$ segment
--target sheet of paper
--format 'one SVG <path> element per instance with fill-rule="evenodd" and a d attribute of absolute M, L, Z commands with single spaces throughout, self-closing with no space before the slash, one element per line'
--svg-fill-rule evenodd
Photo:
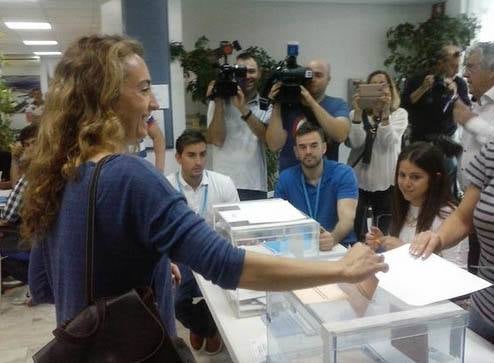
<path fill-rule="evenodd" d="M 13 190 L 9 189 L 4 189 L 6 190 L 0 190 L 0 196 L 3 197 L 7 198 L 11 192 Z"/>
<path fill-rule="evenodd" d="M 307 304 L 311 304 L 324 302 L 328 302 L 343 299 L 347 299 L 348 295 L 339 288 L 337 284 L 329 284 L 312 288 L 296 290 L 292 292 L 299 298 L 302 303 Z"/>
<path fill-rule="evenodd" d="M 250 223 L 262 223 L 285 222 L 289 222 L 304 219 L 307 217 L 288 202 L 281 199 L 272 199 L 268 202 L 260 204 L 255 202 L 251 203 L 245 203 L 239 204 L 243 214 Z"/>
<path fill-rule="evenodd" d="M 226 222 L 230 223 L 243 221 L 247 221 L 247 217 L 244 214 L 242 210 L 238 209 L 239 210 L 232 210 L 220 211 L 219 213 Z"/>
<path fill-rule="evenodd" d="M 416 258 L 409 253 L 409 243 L 400 247 L 384 253 L 385 261 L 389 266 L 389 271 L 386 273 L 379 272 L 376 276 L 379 280 L 379 286 L 406 303 L 415 306 L 421 306 L 440 301 L 449 299 L 489 287 L 490 283 L 458 267 L 454 264 L 434 254 L 427 259 Z"/>

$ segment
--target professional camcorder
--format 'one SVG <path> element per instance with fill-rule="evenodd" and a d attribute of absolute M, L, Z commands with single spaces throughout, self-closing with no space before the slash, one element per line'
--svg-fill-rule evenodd
<path fill-rule="evenodd" d="M 271 88 L 276 82 L 280 82 L 281 86 L 278 95 L 274 101 L 283 104 L 290 104 L 299 103 L 300 97 L 300 86 L 312 79 L 312 70 L 297 64 L 298 48 L 298 42 L 289 42 L 287 46 L 287 56 L 285 60 L 280 62 L 274 69 L 261 88 L 260 97 L 260 108 L 263 110 L 267 110 L 270 102 L 269 95 Z"/>
<path fill-rule="evenodd" d="M 228 41 L 220 41 L 220 47 L 214 51 L 219 58 L 223 57 L 223 64 L 216 63 L 215 66 L 218 70 L 215 83 L 211 97 L 212 98 L 221 97 L 219 98 L 227 99 L 237 94 L 239 80 L 246 77 L 247 71 L 246 66 L 228 64 L 228 55 L 232 54 L 234 49 L 238 51 L 242 49 L 237 41 L 230 42 Z"/>

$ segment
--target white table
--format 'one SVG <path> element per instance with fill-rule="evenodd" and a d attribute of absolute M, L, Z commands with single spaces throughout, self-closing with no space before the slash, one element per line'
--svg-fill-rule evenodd
<path fill-rule="evenodd" d="M 224 290 L 208 281 L 204 279 L 201 275 L 194 273 L 198 285 L 201 290 L 225 344 L 233 361 L 237 363 L 260 363 L 264 360 L 255 360 L 252 351 L 251 343 L 255 340 L 264 337 L 266 340 L 266 326 L 260 316 L 256 316 L 245 318 L 237 318 L 227 298 Z M 320 253 L 320 257 L 343 254 L 347 249 L 341 245 L 338 245 L 330 252 Z"/>
<path fill-rule="evenodd" d="M 266 327 L 260 316 L 256 316 L 247 318 L 237 318 L 225 294 L 224 290 L 208 281 L 198 274 L 194 274 L 199 287 L 202 292 L 221 335 L 233 361 L 237 363 L 262 363 L 263 359 L 254 359 L 252 343 L 266 338 Z M 490 363 L 494 362 L 494 346 L 467 328 L 466 338 L 465 357 L 465 362 L 470 363 Z M 342 246 L 342 250 L 337 252 L 345 251 Z"/>

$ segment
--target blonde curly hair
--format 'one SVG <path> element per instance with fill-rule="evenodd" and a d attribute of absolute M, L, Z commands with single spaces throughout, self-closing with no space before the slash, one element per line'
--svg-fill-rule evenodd
<path fill-rule="evenodd" d="M 125 148 L 124 129 L 113 109 L 120 95 L 126 75 L 125 62 L 127 58 L 136 54 L 142 57 L 143 49 L 139 43 L 129 38 L 117 35 L 93 35 L 80 38 L 69 47 L 58 64 L 45 101 L 45 108 L 40 124 L 37 140 L 30 165 L 26 173 L 27 183 L 21 214 L 22 221 L 21 233 L 24 238 L 33 242 L 41 239 L 51 228 L 58 214 L 63 190 L 67 181 L 76 179 L 78 166 L 100 152 L 119 153 Z"/>

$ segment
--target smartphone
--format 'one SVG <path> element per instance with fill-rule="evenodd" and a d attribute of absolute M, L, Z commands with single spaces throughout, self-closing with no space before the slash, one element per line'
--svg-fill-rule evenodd
<path fill-rule="evenodd" d="M 359 85 L 358 90 L 359 88 L 359 95 L 360 97 L 359 106 L 363 109 L 373 108 L 372 107 L 377 100 L 384 94 L 384 85 L 375 83 L 371 84 L 364 83 Z"/>

